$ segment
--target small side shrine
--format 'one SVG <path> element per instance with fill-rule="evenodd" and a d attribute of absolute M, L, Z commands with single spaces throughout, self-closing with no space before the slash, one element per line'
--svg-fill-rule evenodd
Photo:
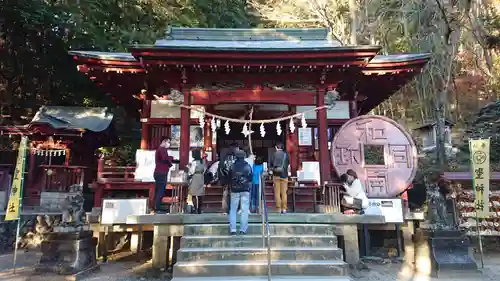
<path fill-rule="evenodd" d="M 61 203 L 66 197 L 65 193 L 69 192 L 71 186 L 78 185 L 85 187 L 92 180 L 95 174 L 90 167 L 96 167 L 96 158 L 94 153 L 97 148 L 104 146 L 112 146 L 118 143 L 113 124 L 113 114 L 106 108 L 67 107 L 61 106 L 42 106 L 29 124 L 20 126 L 0 126 L 0 135 L 12 138 L 25 135 L 30 139 L 30 151 L 27 161 L 24 197 L 24 204 L 28 206 L 42 206 L 48 209 L 59 209 Z M 2 166 L 11 168 L 15 163 L 2 159 Z M 10 173 L 10 169 L 3 169 L 5 174 Z M 2 172 L 0 172 L 0 180 L 2 177 Z"/>
<path fill-rule="evenodd" d="M 428 152 L 432 151 L 436 149 L 437 139 L 437 123 L 434 121 L 429 121 L 413 129 L 418 139 L 422 140 L 419 144 L 423 152 Z M 445 120 L 445 127 L 444 131 L 445 131 L 444 137 L 445 147 L 447 149 L 447 153 L 453 152 L 452 135 L 451 131 L 454 125 L 454 123 L 449 120 Z"/>

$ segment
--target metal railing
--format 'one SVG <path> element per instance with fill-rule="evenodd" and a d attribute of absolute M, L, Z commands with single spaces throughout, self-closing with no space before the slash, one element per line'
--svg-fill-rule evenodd
<path fill-rule="evenodd" d="M 269 221 L 268 216 L 268 212 L 267 203 L 265 199 L 265 193 L 262 176 L 261 176 L 259 180 L 259 190 L 260 202 L 260 206 L 259 210 L 262 216 L 262 239 L 263 247 L 266 248 L 267 246 L 267 261 L 268 271 L 267 275 L 268 277 L 268 281 L 271 281 L 271 244 L 270 242 L 271 238 Z"/>

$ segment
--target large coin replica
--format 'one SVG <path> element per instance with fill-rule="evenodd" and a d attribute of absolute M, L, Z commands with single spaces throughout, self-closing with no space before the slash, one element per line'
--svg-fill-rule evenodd
<path fill-rule="evenodd" d="M 417 152 L 416 147 L 410 135 L 396 122 L 386 117 L 373 115 L 366 115 L 354 118 L 345 123 L 340 129 L 333 140 L 331 152 L 332 162 L 338 175 L 344 174 L 349 169 L 353 169 L 363 184 L 368 197 L 390 197 L 395 196 L 406 190 L 413 180 L 417 169 Z"/>

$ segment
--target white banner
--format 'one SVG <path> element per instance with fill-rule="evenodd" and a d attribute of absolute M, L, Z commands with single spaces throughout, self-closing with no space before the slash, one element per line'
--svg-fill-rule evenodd
<path fill-rule="evenodd" d="M 154 182 L 155 159 L 155 150 L 140 150 L 140 149 L 136 151 L 136 161 L 135 180 L 139 181 L 148 182 Z"/>

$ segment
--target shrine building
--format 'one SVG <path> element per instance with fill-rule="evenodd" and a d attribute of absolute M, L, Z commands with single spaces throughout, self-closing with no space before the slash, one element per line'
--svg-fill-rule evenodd
<path fill-rule="evenodd" d="M 78 70 L 107 91 L 115 102 L 137 117 L 142 125 L 141 149 L 156 149 L 163 135 L 173 137 L 172 150 L 176 151 L 182 168 L 188 164 L 191 150 L 202 149 L 213 162 L 219 151 L 234 141 L 246 148 L 249 139 L 241 133 L 243 124 L 231 123 L 229 132 L 222 125 L 215 130 L 211 130 L 211 121 L 208 116 L 200 129 L 199 111 L 188 109 L 195 107 L 214 114 L 239 119 L 247 119 L 251 109 L 253 119 L 260 120 L 283 117 L 302 112 L 307 126 L 301 126 L 301 118 L 295 119 L 297 129 L 291 131 L 289 121 L 282 122 L 278 131 L 276 123 L 264 125 L 265 135 L 260 134 L 260 125 L 255 124 L 248 129 L 254 132 L 251 136 L 254 153 L 266 160 L 277 142 L 283 143 L 290 156 L 291 176 L 296 176 L 306 162 L 319 162 L 319 185 L 336 182 L 337 173 L 357 165 L 367 181 L 372 176 L 379 185 L 365 187 L 371 196 L 395 196 L 404 191 L 414 176 L 416 152 L 412 140 L 397 123 L 378 116 L 374 122 L 369 115 L 363 117 L 419 74 L 429 58 L 430 54 L 410 54 L 378 55 L 381 46 L 345 46 L 330 38 L 328 28 L 299 29 L 230 29 L 180 28 L 172 27 L 155 44 L 130 46 L 127 53 L 84 51 L 70 51 L 78 66 Z M 100 199 L 113 190 L 145 189 L 151 198 L 154 183 L 134 180 L 131 167 L 105 167 L 101 165 L 94 186 L 96 193 L 95 206 L 100 206 Z M 380 144 L 395 154 L 391 163 L 366 163 L 361 161 L 364 151 L 341 146 L 340 141 L 349 142 L 349 136 L 355 136 L 357 128 L 342 126 L 356 118 L 356 126 L 363 124 L 366 137 L 383 140 Z M 390 179 L 387 170 L 400 163 L 403 167 L 404 180 Z M 332 107 L 315 111 L 310 110 L 324 105 L 329 92 L 339 96 Z M 177 96 L 185 107 L 171 106 L 170 100 Z M 221 203 L 207 198 L 206 208 L 215 208 Z M 396 135 L 400 143 L 389 143 L 390 134 Z M 312 195 L 311 200 L 325 200 Z"/>

